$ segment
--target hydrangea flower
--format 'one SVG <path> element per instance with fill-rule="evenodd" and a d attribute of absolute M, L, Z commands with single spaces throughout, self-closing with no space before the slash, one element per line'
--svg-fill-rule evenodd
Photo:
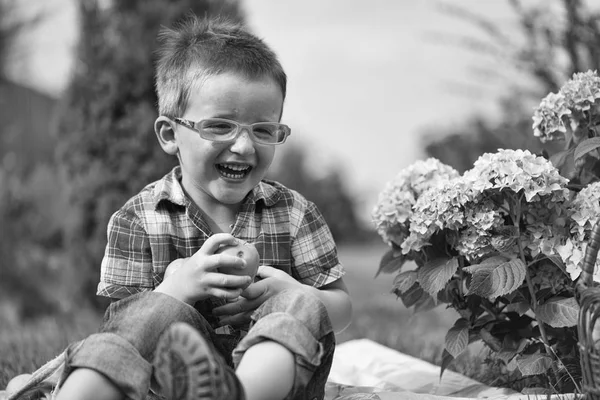
<path fill-rule="evenodd" d="M 386 243 L 400 246 L 409 233 L 409 219 L 413 214 L 412 208 L 421 194 L 431 187 L 437 186 L 442 182 L 458 177 L 459 173 L 453 168 L 434 158 L 430 158 L 424 161 L 419 160 L 403 170 L 391 181 L 386 184 L 384 190 L 380 193 L 378 201 L 372 213 L 373 222 L 376 227 L 377 231 Z"/>
<path fill-rule="evenodd" d="M 572 202 L 569 207 L 571 217 L 570 234 L 562 245 L 556 247 L 558 252 L 566 266 L 567 272 L 571 275 L 572 279 L 576 279 L 580 274 L 584 256 L 592 228 L 600 219 L 600 182 L 596 182 L 588 185 L 578 193 Z M 594 276 L 594 281 L 600 282 L 600 261 L 596 260 Z"/>
<path fill-rule="evenodd" d="M 567 106 L 572 110 L 576 110 L 581 112 L 588 111 L 600 96 L 600 78 L 594 70 L 582 73 L 575 73 L 571 79 L 560 90 L 567 101 Z"/>
<path fill-rule="evenodd" d="M 559 93 L 550 93 L 543 99 L 538 107 L 534 112 L 532 125 L 534 136 L 539 137 L 542 142 L 550 141 L 560 139 L 564 139 L 564 134 L 567 130 L 567 124 L 573 124 L 577 125 L 579 117 L 574 116 L 573 114 L 580 114 L 589 111 L 593 106 L 600 107 L 597 100 L 600 99 L 600 78 L 594 70 L 582 73 L 575 73 L 572 78 L 560 89 Z"/>
<path fill-rule="evenodd" d="M 566 200 L 570 194 L 566 186 L 568 180 L 560 175 L 558 170 L 553 166 L 551 162 L 542 157 L 536 156 L 527 150 L 509 150 L 501 149 L 496 153 L 487 153 L 481 156 L 476 160 L 472 169 L 465 172 L 464 179 L 468 181 L 475 192 L 481 193 L 488 192 L 487 194 L 497 193 L 505 189 L 509 189 L 515 193 L 523 192 L 526 202 L 534 202 L 540 200 L 540 196 L 549 196 L 551 201 L 558 202 Z"/>
<path fill-rule="evenodd" d="M 566 187 L 568 180 L 560 175 L 557 169 L 545 158 L 537 156 L 526 150 L 500 150 L 496 153 L 489 153 L 482 155 L 474 164 L 474 168 L 464 173 L 464 178 L 475 193 L 485 199 L 493 200 L 496 209 L 500 209 L 497 218 L 502 218 L 509 223 L 515 224 L 509 212 L 509 201 L 516 202 L 520 195 L 524 197 L 520 201 L 521 217 L 526 224 L 524 230 L 519 233 L 521 244 L 531 257 L 540 253 L 542 245 L 549 246 L 555 242 L 555 232 L 564 224 L 566 209 L 571 194 Z M 476 247 L 471 246 L 470 251 L 461 250 L 463 254 L 472 258 L 482 253 L 484 249 L 480 246 Z M 488 237 L 494 229 L 486 229 Z M 501 228 L 496 224 L 495 229 Z"/>
<path fill-rule="evenodd" d="M 429 244 L 429 239 L 437 232 L 444 229 L 454 230 L 458 230 L 464 226 L 465 222 L 465 210 L 464 206 L 472 199 L 471 191 L 467 183 L 461 176 L 453 179 L 440 182 L 438 186 L 433 186 L 421 195 L 414 206 L 409 228 L 410 232 L 409 236 L 402 244 L 402 251 L 405 255 L 412 251 L 419 251 L 425 246 Z"/>
<path fill-rule="evenodd" d="M 572 113 L 567 106 L 567 102 L 563 94 L 559 93 L 550 93 L 543 99 L 537 109 L 535 109 L 533 116 L 533 123 L 532 128 L 535 136 L 540 138 L 541 141 L 544 142 L 564 139 L 564 134 L 566 130 L 565 122 L 563 117 L 567 116 Z"/>
<path fill-rule="evenodd" d="M 465 205 L 465 228 L 460 232 L 456 250 L 470 261 L 478 259 L 493 251 L 491 244 L 493 232 L 501 228 L 504 224 L 505 213 L 500 209 L 489 199 L 485 199 L 476 203 L 472 202 Z"/>

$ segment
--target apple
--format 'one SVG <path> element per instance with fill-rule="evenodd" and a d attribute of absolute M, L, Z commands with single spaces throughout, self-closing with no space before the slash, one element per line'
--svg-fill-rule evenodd
<path fill-rule="evenodd" d="M 244 259 L 246 262 L 246 266 L 242 269 L 231 267 L 221 267 L 217 270 L 222 273 L 236 275 L 249 275 L 253 280 L 257 272 L 260 260 L 259 254 L 256 248 L 252 243 L 245 242 L 237 245 L 226 245 L 219 248 L 214 254 L 226 254 L 238 257 Z"/>

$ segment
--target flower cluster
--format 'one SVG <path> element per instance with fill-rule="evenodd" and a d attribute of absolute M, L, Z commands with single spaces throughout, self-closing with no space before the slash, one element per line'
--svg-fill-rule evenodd
<path fill-rule="evenodd" d="M 471 262 L 493 252 L 517 252 L 518 248 L 514 249 L 516 237 L 520 238 L 522 246 L 531 256 L 539 255 L 542 244 L 553 251 L 557 244 L 553 232 L 563 224 L 569 192 L 566 188 L 567 180 L 561 176 L 548 160 L 523 150 L 500 150 L 496 153 L 486 153 L 476 161 L 473 168 L 460 176 L 437 161 L 428 160 L 426 164 L 418 163 L 401 172 L 395 180 L 387 186 L 374 213 L 374 218 L 379 232 L 386 242 L 393 242 L 401 248 L 403 254 L 417 253 L 431 244 L 432 236 L 442 233 L 447 244 Z M 429 169 L 423 169 L 424 165 L 442 168 L 437 176 Z M 443 176 L 447 179 L 437 179 Z M 427 174 L 420 174 L 426 170 Z"/>
<path fill-rule="evenodd" d="M 578 123 L 577 118 L 573 118 L 573 114 L 580 114 L 589 110 L 593 107 L 598 107 L 598 99 L 600 99 L 600 78 L 595 71 L 589 71 L 584 73 L 575 73 L 570 81 L 563 86 L 558 93 L 550 93 L 542 100 L 538 108 L 534 111 L 532 128 L 534 132 L 534 136 L 539 137 L 542 142 L 563 139 L 565 134 L 571 123 Z"/>
<path fill-rule="evenodd" d="M 575 111 L 581 112 L 590 110 L 590 109 L 600 97 L 600 78 L 594 70 L 582 73 L 575 73 L 572 79 L 565 84 L 560 90 L 568 102 L 567 107 Z"/>
<path fill-rule="evenodd" d="M 577 278 L 580 274 L 588 240 L 593 227 L 600 219 L 600 182 L 596 182 L 590 184 L 578 193 L 569 206 L 570 218 L 571 222 L 570 227 L 569 234 L 565 237 L 564 244 L 556 246 L 558 253 L 565 264 L 567 271 L 573 279 Z M 594 281 L 600 282 L 600 261 L 597 259 L 594 277 Z"/>
<path fill-rule="evenodd" d="M 565 186 L 568 182 L 549 161 L 542 157 L 537 156 L 526 150 L 505 150 L 501 149 L 496 153 L 487 153 L 483 155 L 474 163 L 474 168 L 464 173 L 464 178 L 469 182 L 472 189 L 479 193 L 496 194 L 503 190 L 507 189 L 514 193 L 522 193 L 528 203 L 538 201 L 541 197 L 550 196 L 551 201 L 563 201 L 568 197 L 569 193 Z"/>
<path fill-rule="evenodd" d="M 378 202 L 372 214 L 374 224 L 378 232 L 386 243 L 390 244 L 394 243 L 399 247 L 409 233 L 409 219 L 412 215 L 412 208 L 421 194 L 431 187 L 435 187 L 444 182 L 459 176 L 457 171 L 434 158 L 430 158 L 424 161 L 418 161 L 400 172 L 393 180 L 389 182 L 379 196 Z"/>
<path fill-rule="evenodd" d="M 449 180 L 440 181 L 437 186 L 433 186 L 424 192 L 417 200 L 413 208 L 413 213 L 410 220 L 409 229 L 410 234 L 402 244 L 401 242 L 402 253 L 407 254 L 412 251 L 419 252 L 424 246 L 428 245 L 431 237 L 440 230 L 447 229 L 457 231 L 465 225 L 465 219 L 464 206 L 472 199 L 470 190 L 465 181 L 461 177 L 457 177 Z"/>
<path fill-rule="evenodd" d="M 565 124 L 564 117 L 572 113 L 567 106 L 567 102 L 564 95 L 560 93 L 550 93 L 542 100 L 538 108 L 534 111 L 532 128 L 534 132 L 534 136 L 539 137 L 542 142 L 564 139 L 564 134 L 567 130 Z"/>
<path fill-rule="evenodd" d="M 600 153 L 600 79 L 594 71 L 576 75 L 555 94 L 551 93 L 543 99 L 533 118 L 534 134 L 544 141 L 566 138 L 566 149 L 553 155 L 551 161 L 526 150 L 505 150 L 484 154 L 462 175 L 434 159 L 416 163 L 403 171 L 382 192 L 372 216 L 378 232 L 391 247 L 382 258 L 379 271 L 396 274 L 392 290 L 408 308 L 414 307 L 415 312 L 427 309 L 441 301 L 457 311 L 460 316 L 445 337 L 445 358 L 457 358 L 472 340 L 481 340 L 508 365 L 515 362 L 523 375 L 544 374 L 557 362 L 572 356 L 572 339 L 577 333 L 577 304 L 575 279 L 579 276 L 592 231 L 600 222 L 600 176 L 597 169 Z M 594 280 L 600 283 L 600 261 L 596 260 Z M 402 270 L 406 260 L 415 261 L 416 269 Z M 563 375 L 555 374 L 556 383 L 561 381 Z M 539 364 L 533 373 L 530 367 L 533 363 Z"/>

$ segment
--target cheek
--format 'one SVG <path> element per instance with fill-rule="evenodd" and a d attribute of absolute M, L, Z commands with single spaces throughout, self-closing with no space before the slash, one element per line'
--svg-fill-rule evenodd
<path fill-rule="evenodd" d="M 266 148 L 262 149 L 259 151 L 260 161 L 263 168 L 267 169 L 271 164 L 274 158 L 275 154 L 275 148 L 273 147 L 271 148 Z"/>

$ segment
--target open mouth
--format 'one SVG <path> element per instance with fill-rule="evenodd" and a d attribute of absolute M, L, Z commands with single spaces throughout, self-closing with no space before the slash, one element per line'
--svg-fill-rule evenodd
<path fill-rule="evenodd" d="M 252 167 L 248 165 L 223 163 L 221 164 L 217 164 L 216 166 L 219 173 L 222 177 L 230 179 L 243 179 L 249 174 L 252 169 Z"/>

